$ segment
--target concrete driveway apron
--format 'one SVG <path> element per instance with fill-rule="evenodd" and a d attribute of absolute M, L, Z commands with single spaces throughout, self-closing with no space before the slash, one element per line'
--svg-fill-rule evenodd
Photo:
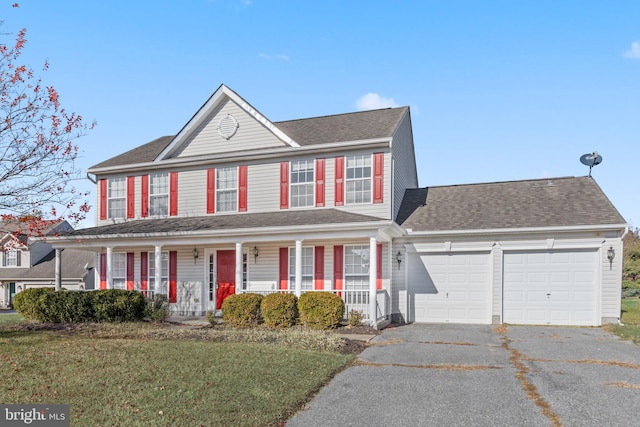
<path fill-rule="evenodd" d="M 640 347 L 597 328 L 428 324 L 413 324 L 384 330 L 360 356 L 356 364 L 339 374 L 302 410 L 287 423 L 288 427 L 311 426 L 389 426 L 601 426 L 638 425 L 637 409 L 640 402 Z"/>

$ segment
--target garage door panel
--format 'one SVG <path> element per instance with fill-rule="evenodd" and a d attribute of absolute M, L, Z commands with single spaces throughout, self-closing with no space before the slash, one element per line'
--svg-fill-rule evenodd
<path fill-rule="evenodd" d="M 552 251 L 505 253 L 503 265 L 503 320 L 508 323 L 574 325 L 596 325 L 596 283 L 597 261 L 596 250 L 578 250 L 576 251 Z"/>
<path fill-rule="evenodd" d="M 409 280 L 409 290 L 413 305 L 414 321 L 423 322 L 485 323 L 490 323 L 490 308 L 491 296 L 489 278 L 489 253 L 457 253 L 455 254 L 411 254 L 408 258 Z M 432 282 L 435 294 L 422 294 L 427 287 L 423 283 Z"/>

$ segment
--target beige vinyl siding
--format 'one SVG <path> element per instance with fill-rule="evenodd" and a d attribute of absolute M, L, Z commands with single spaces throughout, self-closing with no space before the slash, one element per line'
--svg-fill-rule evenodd
<path fill-rule="evenodd" d="M 407 319 L 407 289 L 408 285 L 406 277 L 406 273 L 407 263 L 406 264 L 407 254 L 404 245 L 394 245 L 391 251 L 390 262 L 391 274 L 391 278 L 393 285 L 390 289 L 391 306 L 391 310 L 392 320 L 405 322 Z M 402 263 L 398 266 L 395 256 L 399 251 L 403 257 Z"/>
<path fill-rule="evenodd" d="M 182 148 L 173 157 L 185 157 L 206 155 L 219 153 L 234 152 L 272 147 L 282 147 L 286 144 L 276 137 L 272 132 L 232 101 L 227 98 L 226 102 L 221 103 L 198 128 L 194 130 L 192 138 L 185 141 Z M 228 113 L 237 120 L 239 126 L 235 134 L 228 140 L 220 136 L 216 128 L 221 117 L 225 117 Z"/>
<path fill-rule="evenodd" d="M 251 164 L 248 168 L 248 212 L 254 213 L 257 212 L 272 212 L 280 210 L 280 162 L 270 162 L 272 163 Z"/>
<path fill-rule="evenodd" d="M 620 308 L 621 293 L 622 259 L 623 247 L 621 239 L 618 237 L 605 240 L 600 251 L 600 256 L 602 272 L 602 297 L 601 304 L 602 322 L 607 323 L 618 321 L 621 315 Z M 607 257 L 607 252 L 610 246 L 613 246 L 616 255 L 611 265 Z"/>
<path fill-rule="evenodd" d="M 399 209 L 406 189 L 418 187 L 418 181 L 413 139 L 410 118 L 408 112 L 399 125 L 393 137 L 391 148 L 391 156 L 393 160 L 393 180 L 389 179 L 385 179 L 385 183 L 389 185 L 393 182 L 393 201 L 392 212 L 393 218 L 396 218 Z"/>

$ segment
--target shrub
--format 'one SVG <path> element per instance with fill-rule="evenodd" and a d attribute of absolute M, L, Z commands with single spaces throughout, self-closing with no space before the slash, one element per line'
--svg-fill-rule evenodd
<path fill-rule="evenodd" d="M 14 309 L 22 316 L 27 319 L 45 322 L 42 320 L 45 304 L 45 296 L 46 294 L 55 292 L 53 288 L 29 288 L 15 295 L 13 302 Z"/>
<path fill-rule="evenodd" d="M 145 315 L 146 318 L 153 322 L 165 322 L 170 315 L 170 303 L 169 299 L 167 295 L 161 294 L 155 294 L 153 298 L 149 298 L 146 300 Z"/>
<path fill-rule="evenodd" d="M 351 326 L 358 326 L 362 325 L 363 317 L 362 313 L 355 309 L 351 309 L 348 315 L 348 325 Z"/>
<path fill-rule="evenodd" d="M 94 320 L 95 314 L 93 303 L 93 297 L 91 293 L 80 291 L 63 291 L 61 292 L 54 292 L 49 294 L 45 297 L 46 311 L 45 309 L 46 317 L 45 322 L 58 323 L 71 323 L 90 322 Z"/>
<path fill-rule="evenodd" d="M 146 301 L 142 293 L 135 291 L 130 291 L 119 289 L 109 289 L 92 292 L 95 315 L 95 322 L 118 322 L 139 321 L 143 319 L 145 314 Z"/>
<path fill-rule="evenodd" d="M 640 297 L 640 289 L 628 288 L 630 289 L 623 289 L 622 294 L 622 296 L 623 298 Z"/>
<path fill-rule="evenodd" d="M 331 329 L 336 327 L 341 323 L 344 313 L 344 304 L 342 300 L 338 295 L 328 292 L 308 292 L 301 295 L 298 301 L 298 307 L 301 323 L 315 329 Z"/>
<path fill-rule="evenodd" d="M 622 289 L 640 289 L 640 282 L 631 281 L 625 280 L 623 280 L 622 283 Z"/>
<path fill-rule="evenodd" d="M 261 309 L 262 315 L 265 325 L 273 329 L 286 328 L 293 326 L 296 322 L 298 317 L 297 304 L 297 298 L 294 294 L 282 293 L 273 293 L 263 297 L 261 304 Z"/>
<path fill-rule="evenodd" d="M 222 306 L 223 321 L 236 327 L 243 328 L 252 327 L 258 325 L 261 319 L 260 306 L 263 296 L 259 294 L 249 293 L 244 294 L 233 294 L 229 296 L 223 301 Z"/>
<path fill-rule="evenodd" d="M 206 318 L 208 322 L 209 322 L 211 326 L 215 326 L 219 323 L 217 318 L 215 316 L 215 312 L 211 310 L 210 310 L 206 312 Z"/>

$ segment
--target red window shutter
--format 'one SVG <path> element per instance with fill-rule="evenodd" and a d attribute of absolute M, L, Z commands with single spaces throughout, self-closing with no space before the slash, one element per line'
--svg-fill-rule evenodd
<path fill-rule="evenodd" d="M 177 303 L 177 251 L 169 251 L 169 287 L 168 294 L 170 303 Z"/>
<path fill-rule="evenodd" d="M 314 249 L 314 258 L 315 256 L 314 265 L 314 290 L 324 290 L 324 246 L 316 246 Z"/>
<path fill-rule="evenodd" d="M 141 262 L 140 260 L 141 267 L 140 265 L 141 271 L 140 273 L 141 277 L 141 290 L 145 291 L 148 290 L 148 252 L 141 252 Z"/>
<path fill-rule="evenodd" d="M 374 153 L 373 158 L 373 203 L 383 203 L 384 177 L 383 179 L 384 171 L 384 153 Z"/>
<path fill-rule="evenodd" d="M 170 216 L 178 216 L 178 172 L 170 172 L 170 192 L 169 196 L 170 202 L 170 213 L 169 211 Z"/>
<path fill-rule="evenodd" d="M 215 211 L 215 168 L 207 169 L 207 214 L 213 214 Z"/>
<path fill-rule="evenodd" d="M 248 167 L 244 165 L 239 167 L 238 180 L 238 195 L 239 199 L 238 204 L 238 210 L 241 212 L 247 212 L 247 201 Z"/>
<path fill-rule="evenodd" d="M 131 176 L 127 176 L 127 218 L 135 218 L 135 177 Z"/>
<path fill-rule="evenodd" d="M 149 213 L 149 203 L 148 199 L 149 199 L 148 195 L 149 191 L 149 176 L 144 174 L 141 178 L 142 195 L 141 200 L 141 217 L 148 217 Z"/>
<path fill-rule="evenodd" d="M 289 162 L 281 162 L 280 167 L 280 209 L 288 209 L 289 185 Z"/>
<path fill-rule="evenodd" d="M 344 157 L 335 157 L 335 185 L 334 206 L 344 206 Z"/>
<path fill-rule="evenodd" d="M 316 159 L 316 207 L 325 207 L 325 159 Z"/>
<path fill-rule="evenodd" d="M 342 245 L 337 245 L 339 246 L 334 246 L 334 289 L 339 290 L 343 290 L 343 276 L 344 278 L 343 269 L 343 259 L 344 249 Z"/>
<path fill-rule="evenodd" d="M 134 253 L 130 252 L 127 253 L 126 268 L 126 278 L 127 282 L 126 286 L 127 290 L 133 290 L 134 288 Z"/>
<path fill-rule="evenodd" d="M 376 265 L 377 269 L 376 274 L 376 289 L 380 290 L 382 287 L 382 250 L 383 248 L 381 243 L 379 243 L 378 245 L 377 243 L 376 260 Z"/>
<path fill-rule="evenodd" d="M 99 213 L 100 220 L 107 220 L 107 179 L 99 179 L 99 187 L 100 209 L 100 215 Z"/>
<path fill-rule="evenodd" d="M 101 252 L 100 257 L 100 289 L 107 289 L 106 274 L 107 267 L 107 263 L 106 254 Z"/>
<path fill-rule="evenodd" d="M 288 248 L 284 247 L 285 248 L 279 248 L 279 289 L 284 290 L 288 290 Z"/>

